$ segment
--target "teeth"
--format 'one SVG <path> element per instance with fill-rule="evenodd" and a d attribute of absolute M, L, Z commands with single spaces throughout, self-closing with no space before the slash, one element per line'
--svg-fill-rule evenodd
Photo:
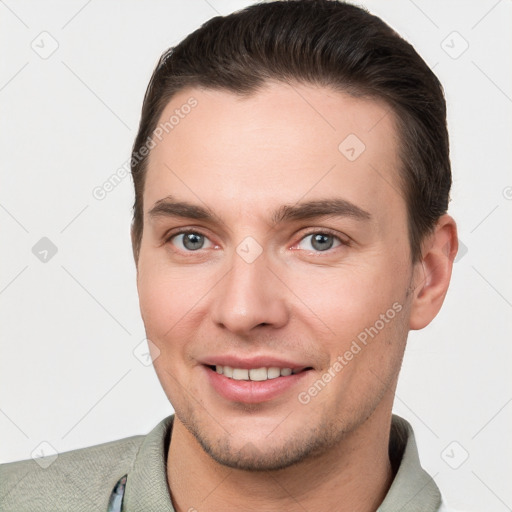
<path fill-rule="evenodd" d="M 242 369 L 234 368 L 232 378 L 235 380 L 249 380 L 249 370 L 246 369 Z"/>
<path fill-rule="evenodd" d="M 240 380 L 263 381 L 273 379 L 282 376 L 288 376 L 292 374 L 299 373 L 289 368 L 268 367 L 270 368 L 265 367 L 250 369 L 241 369 L 228 366 L 216 365 L 215 370 L 217 373 L 236 380 Z"/>
<path fill-rule="evenodd" d="M 267 371 L 268 379 L 271 379 L 279 377 L 281 375 L 281 371 L 280 368 L 276 367 L 269 367 Z"/>
<path fill-rule="evenodd" d="M 249 379 L 253 381 L 262 381 L 267 380 L 268 376 L 267 375 L 267 369 L 263 367 L 263 368 L 254 369 L 250 369 L 248 373 Z"/>

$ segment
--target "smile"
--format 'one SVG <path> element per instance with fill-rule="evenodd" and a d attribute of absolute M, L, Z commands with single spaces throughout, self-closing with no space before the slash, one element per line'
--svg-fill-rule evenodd
<path fill-rule="evenodd" d="M 234 368 L 230 366 L 216 365 L 214 366 L 210 366 L 211 369 L 216 371 L 217 373 L 233 380 L 258 381 L 264 381 L 274 379 L 280 377 L 284 377 L 299 373 L 304 370 L 310 368 L 297 369 L 273 367 L 264 367 L 247 369 L 243 368 Z"/>

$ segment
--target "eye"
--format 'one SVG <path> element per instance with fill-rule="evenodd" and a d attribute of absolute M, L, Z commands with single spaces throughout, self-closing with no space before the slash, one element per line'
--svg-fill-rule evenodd
<path fill-rule="evenodd" d="M 170 242 L 181 250 L 188 252 L 195 251 L 206 248 L 211 247 L 212 243 L 208 239 L 207 237 L 200 233 L 192 231 L 187 231 L 175 234 L 169 238 Z"/>
<path fill-rule="evenodd" d="M 343 242 L 340 238 L 334 235 L 327 232 L 316 232 L 305 236 L 299 243 L 297 247 L 303 250 L 319 252 L 324 252 L 341 245 L 347 245 L 347 243 Z"/>

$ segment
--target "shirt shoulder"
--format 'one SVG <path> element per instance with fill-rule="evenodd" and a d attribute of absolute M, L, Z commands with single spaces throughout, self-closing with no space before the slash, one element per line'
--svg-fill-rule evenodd
<path fill-rule="evenodd" d="M 78 511 L 107 510 L 109 494 L 118 480 L 130 470 L 145 436 L 135 436 L 119 440 L 63 453 L 52 456 L 9 463 L 0 465 L 0 510 L 22 512 L 73 510 Z"/>

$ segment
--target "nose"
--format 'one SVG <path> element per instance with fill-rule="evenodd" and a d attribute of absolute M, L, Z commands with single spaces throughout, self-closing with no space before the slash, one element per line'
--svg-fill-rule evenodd
<path fill-rule="evenodd" d="M 249 263 L 234 252 L 232 260 L 232 267 L 215 289 L 212 307 L 213 320 L 217 325 L 238 335 L 249 335 L 255 328 L 265 326 L 275 328 L 282 328 L 289 320 L 289 305 L 287 301 L 287 289 L 277 276 L 278 272 L 271 268 L 264 252 L 256 260 Z"/>

